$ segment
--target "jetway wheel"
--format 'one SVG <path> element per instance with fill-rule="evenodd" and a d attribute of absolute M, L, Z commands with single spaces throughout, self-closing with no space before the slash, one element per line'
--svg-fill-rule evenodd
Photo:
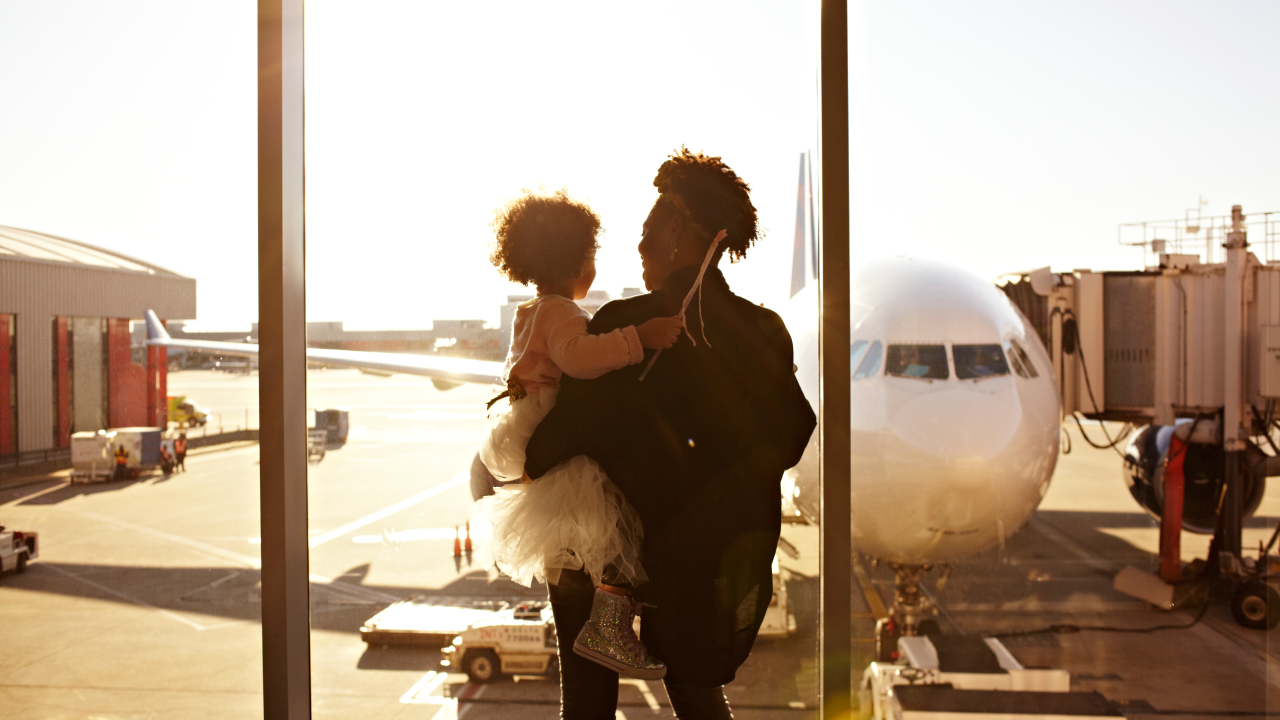
<path fill-rule="evenodd" d="M 1231 600 L 1231 608 L 1233 616 L 1238 624 L 1244 627 L 1261 630 L 1270 630 L 1280 623 L 1280 593 L 1264 582 L 1257 580 L 1251 580 L 1241 585 L 1233 594 Z"/>

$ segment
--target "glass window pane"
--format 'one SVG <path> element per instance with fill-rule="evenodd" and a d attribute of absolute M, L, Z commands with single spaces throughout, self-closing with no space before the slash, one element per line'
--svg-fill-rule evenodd
<path fill-rule="evenodd" d="M 811 408 L 818 402 L 815 110 L 816 3 L 776 5 L 727 16 L 711 2 L 681 6 L 683 21 L 715 28 L 720 41 L 753 48 L 751 61 L 726 66 L 723 48 L 657 52 L 649 39 L 669 36 L 663 14 L 600 6 L 585 14 L 568 8 L 390 5 L 375 14 L 321 1 L 307 5 L 307 338 L 314 352 L 379 353 L 377 367 L 314 368 L 306 375 L 314 448 L 310 470 L 311 573 L 327 579 L 312 586 L 312 702 L 316 719 L 466 714 L 469 719 L 558 717 L 559 657 L 580 658 L 554 634 L 545 581 L 515 581 L 508 555 L 495 556 L 495 534 L 515 535 L 509 524 L 495 527 L 474 503 L 506 479 L 503 496 L 534 494 L 519 484 L 524 459 L 488 470 L 479 450 L 514 418 L 536 428 L 522 413 L 559 381 L 558 409 L 578 368 L 571 358 L 545 360 L 558 376 L 535 378 L 523 364 L 511 371 L 525 396 L 486 404 L 508 388 L 502 373 L 509 353 L 527 353 L 532 316 L 575 305 L 589 317 L 621 312 L 612 302 L 645 303 L 663 284 L 639 248 L 658 194 L 653 183 L 660 166 L 682 146 L 720 158 L 748 183 L 761 228 L 772 228 L 735 263 L 726 258 L 707 273 L 701 298 L 691 298 L 679 346 L 658 356 L 643 384 L 660 389 L 686 352 L 732 347 L 743 331 L 769 353 L 784 353 L 776 323 L 781 316 L 791 339 L 793 374 Z M 690 591 L 722 586 L 734 608 L 716 615 L 746 658 L 725 691 L 739 718 L 761 718 L 816 709 L 820 514 L 816 432 L 788 449 L 805 454 L 770 470 L 781 491 L 751 502 L 781 503 L 787 523 L 734 538 L 735 558 L 687 582 Z M 548 195 L 561 189 L 599 216 L 593 283 L 580 293 L 531 275 L 528 285 L 504 277 L 490 260 L 500 226 L 491 224 L 524 189 Z M 676 77 L 768 108 L 757 118 L 649 112 L 647 98 L 664 97 Z M 618 706 L 626 717 L 673 712 L 662 681 L 624 680 Z M 410 363 L 473 360 L 500 383 L 464 382 L 412 372 Z M 718 322 L 720 285 L 747 301 L 749 324 Z M 874 374 L 883 362 L 881 342 L 850 347 L 850 368 Z M 680 441 L 680 452 L 715 452 L 717 439 L 692 432 Z M 664 240 L 656 259 L 683 263 L 692 247 Z M 726 394 L 752 398 L 765 383 L 749 373 Z M 698 514 L 700 524 L 751 516 L 718 507 Z M 518 526 L 531 539 L 557 525 L 550 517 Z M 620 332 L 625 358 L 617 373 L 642 371 Z M 770 429 L 761 446 L 782 437 L 776 416 L 752 426 Z M 741 575 L 721 574 L 721 566 L 748 567 L 751 583 L 732 585 Z M 661 500 L 674 507 L 698 497 L 674 492 Z M 692 190 L 684 203 L 692 217 L 704 210 Z M 727 367 L 736 372 L 754 365 L 739 353 Z M 550 246 L 537 259 L 556 263 L 561 246 Z M 696 542 L 680 554 L 706 562 Z M 641 638 L 655 611 L 647 607 L 640 617 Z M 638 599 L 659 583 L 635 583 Z M 576 558 L 595 548 L 570 547 Z"/>
<path fill-rule="evenodd" d="M 256 16 L 252 4 L 141 4 L 110 6 L 0 5 L 0 136 L 5 148 L 0 184 L 0 425 L 0 598 L 4 685 L 0 714 L 6 717 L 262 717 L 257 378 L 242 360 L 236 374 L 205 368 L 221 356 L 147 342 L 151 340 L 245 340 L 257 318 Z M 158 320 L 159 332 L 148 332 L 148 311 Z"/>
<path fill-rule="evenodd" d="M 890 375 L 926 379 L 947 379 L 949 375 L 945 345 L 917 345 L 896 344 L 887 346 L 886 373 Z"/>
<path fill-rule="evenodd" d="M 952 352 L 957 378 L 962 380 L 967 379 L 975 379 L 1009 374 L 1009 368 L 1006 362 L 1000 345 L 996 344 L 988 345 L 952 345 Z"/>

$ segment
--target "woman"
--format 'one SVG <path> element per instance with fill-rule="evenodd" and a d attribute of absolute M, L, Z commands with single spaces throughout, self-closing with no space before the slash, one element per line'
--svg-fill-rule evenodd
<path fill-rule="evenodd" d="M 641 630 L 647 650 L 667 664 L 666 687 L 678 718 L 731 718 L 722 690 L 748 656 L 772 594 L 771 564 L 780 531 L 780 481 L 783 471 L 797 463 L 817 421 L 794 376 L 791 339 L 778 315 L 733 294 L 716 265 L 727 251 L 733 261 L 743 259 L 759 233 L 748 185 L 719 159 L 683 149 L 663 163 L 653 183 L 661 193 L 644 224 L 640 248 L 647 294 L 613 302 L 600 309 L 589 325 L 593 334 L 678 313 L 689 296 L 684 335 L 660 356 L 588 381 L 565 379 L 557 404 L 530 439 L 525 472 L 534 479 L 577 454 L 594 458 L 634 506 L 644 525 L 643 563 L 650 580 L 635 591 L 645 608 Z M 567 650 L 590 615 L 594 589 L 588 577 L 567 571 L 550 591 L 559 642 L 563 719 L 613 718 L 617 700 L 618 675 Z"/>

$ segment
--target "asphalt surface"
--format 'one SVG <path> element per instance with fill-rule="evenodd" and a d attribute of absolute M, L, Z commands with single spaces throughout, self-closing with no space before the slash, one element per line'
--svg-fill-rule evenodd
<path fill-rule="evenodd" d="M 0 524 L 40 533 L 41 555 L 25 574 L 0 577 L 0 718 L 261 718 L 257 445 L 241 444 L 191 454 L 187 472 L 120 483 L 68 485 L 63 477 L 30 478 L 0 490 Z M 395 600 L 424 594 L 446 601 L 545 599 L 545 588 L 522 588 L 490 570 L 482 527 L 475 527 L 475 553 L 453 557 L 453 528 L 468 521 L 470 500 L 465 473 L 486 426 L 482 408 L 489 389 L 466 386 L 442 393 L 418 378 L 365 376 L 353 371 L 309 371 L 310 406 L 350 408 L 352 429 L 349 442 L 310 467 L 313 716 L 317 718 L 557 718 L 556 678 L 525 678 L 472 686 L 463 675 L 443 673 L 435 649 L 368 647 L 359 636 L 359 625 Z M 1153 570 L 1156 525 L 1127 498 L 1112 451 L 1087 448 L 1077 437 L 1035 519 L 1002 548 L 958 564 L 939 598 L 943 631 L 965 633 L 1027 631 L 1058 624 L 1136 628 L 1190 623 L 1195 612 L 1163 613 L 1111 589 L 1111 578 L 1126 563 Z M 1135 716 L 1234 716 L 1280 710 L 1280 675 L 1271 643 L 1276 633 L 1240 630 L 1220 603 L 1191 628 L 1132 635 L 1095 631 L 1021 636 L 1006 643 L 1025 665 L 1068 669 L 1075 689 L 1100 691 Z M 762 640 L 727 692 L 738 718 L 812 718 L 817 701 L 818 528 L 793 524 L 783 535 L 799 553 L 780 557 L 798 630 L 789 638 Z M 188 371 L 169 375 L 170 393 L 184 393 L 212 409 L 219 425 L 256 424 L 257 377 Z M 875 607 L 866 590 L 886 602 L 893 596 L 889 570 L 864 564 L 866 585 L 852 588 L 856 617 L 855 668 L 870 661 Z M 621 717 L 672 717 L 660 683 L 631 682 L 622 686 Z M 1280 494 L 1271 491 L 1246 533 L 1246 546 L 1265 536 L 1280 516 Z M 1203 556 L 1206 540 L 1187 535 L 1183 553 Z"/>

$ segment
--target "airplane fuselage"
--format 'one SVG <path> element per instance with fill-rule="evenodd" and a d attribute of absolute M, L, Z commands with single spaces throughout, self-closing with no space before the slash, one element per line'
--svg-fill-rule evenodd
<path fill-rule="evenodd" d="M 1047 491 L 1059 452 L 1059 401 L 1048 355 L 1034 330 L 1007 298 L 990 283 L 940 263 L 900 258 L 870 261 L 854 271 L 851 281 L 852 524 L 854 551 L 886 561 L 908 564 L 942 563 L 997 547 L 1028 520 Z M 813 283 L 794 297 L 787 319 L 794 338 L 798 378 L 816 409 L 818 384 L 817 287 Z M 788 474 L 798 508 L 808 517 L 817 519 L 819 494 L 816 432 L 803 461 Z"/>

